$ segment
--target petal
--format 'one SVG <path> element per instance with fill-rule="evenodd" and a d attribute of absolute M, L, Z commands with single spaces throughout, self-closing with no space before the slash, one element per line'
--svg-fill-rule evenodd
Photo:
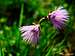
<path fill-rule="evenodd" d="M 20 31 L 26 31 L 31 30 L 35 27 L 32 25 L 30 26 L 26 26 L 20 27 Z"/>

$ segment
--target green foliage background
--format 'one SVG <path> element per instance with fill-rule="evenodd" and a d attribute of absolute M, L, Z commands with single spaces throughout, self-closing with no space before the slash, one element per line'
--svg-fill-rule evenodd
<path fill-rule="evenodd" d="M 74 32 L 75 34 L 75 13 L 74 15 L 75 11 L 74 8 L 75 6 L 74 5 L 75 1 L 71 0 L 0 0 L 0 56 L 60 56 L 64 49 L 67 48 L 67 47 L 73 49 L 71 50 L 75 50 L 75 46 L 74 42 L 75 38 L 74 39 L 75 35 Z M 55 10 L 55 8 L 60 7 L 58 6 L 63 6 L 64 8 L 68 10 L 70 18 L 69 17 L 69 22 L 67 24 L 66 28 L 65 28 L 63 32 L 63 30 L 59 31 L 54 28 L 51 22 L 47 21 L 48 20 L 43 20 L 42 24 L 41 22 L 41 28 L 40 26 L 41 30 L 40 35 L 39 39 L 40 38 L 37 45 L 33 46 L 35 45 L 28 44 L 22 39 L 21 34 L 19 30 L 19 27 L 25 25 L 30 25 L 35 22 L 37 23 L 41 18 L 47 16 L 49 12 L 51 12 Z M 15 8 L 17 4 L 20 8 L 20 14 L 17 16 L 20 18 L 12 18 L 15 19 L 13 23 L 13 25 L 9 26 L 7 25 L 8 21 L 11 18 L 8 18 L 9 16 L 8 17 L 3 14 L 9 13 L 5 11 L 5 10 L 9 9 L 9 10 L 13 9 L 14 6 Z M 12 9 L 10 9 L 7 7 L 9 6 L 10 6 L 10 8 Z M 13 5 L 13 7 L 11 7 L 10 5 Z M 15 20 L 18 19 L 18 22 Z"/>

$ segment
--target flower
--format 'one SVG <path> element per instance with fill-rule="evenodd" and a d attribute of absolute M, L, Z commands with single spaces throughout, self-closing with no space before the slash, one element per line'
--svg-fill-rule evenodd
<path fill-rule="evenodd" d="M 26 42 L 35 44 L 38 42 L 40 29 L 39 28 L 40 25 L 36 24 L 38 25 L 36 25 L 24 26 L 20 28 L 20 30 L 23 34 L 22 33 L 23 40 L 28 41 Z"/>
<path fill-rule="evenodd" d="M 49 21 L 50 19 L 51 21 L 55 27 L 55 28 L 60 29 L 65 26 L 65 24 L 68 20 L 68 16 L 69 18 L 68 14 L 67 9 L 66 11 L 63 7 L 59 7 L 59 8 L 51 13 L 49 13 L 48 17 Z"/>

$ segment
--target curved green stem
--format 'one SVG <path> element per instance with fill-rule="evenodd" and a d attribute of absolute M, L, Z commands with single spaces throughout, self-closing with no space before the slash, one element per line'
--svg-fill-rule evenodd
<path fill-rule="evenodd" d="M 40 19 L 39 22 L 40 23 L 46 18 L 44 17 Z"/>

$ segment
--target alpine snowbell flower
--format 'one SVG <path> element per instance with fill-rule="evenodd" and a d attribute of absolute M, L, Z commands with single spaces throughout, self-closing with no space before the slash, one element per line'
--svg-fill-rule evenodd
<path fill-rule="evenodd" d="M 36 25 L 24 26 L 20 28 L 20 30 L 22 33 L 23 40 L 27 41 L 27 43 L 37 44 L 39 38 L 39 34 L 40 28 L 39 30 L 39 25 L 38 24 Z"/>
<path fill-rule="evenodd" d="M 66 10 L 62 7 L 58 7 L 60 8 L 56 8 L 58 9 L 56 10 L 51 13 L 49 13 L 48 17 L 49 21 L 50 19 L 53 24 L 55 28 L 59 29 L 63 28 L 66 24 L 65 24 L 67 20 L 68 22 L 68 16 L 69 18 L 68 14 L 67 10 Z"/>

